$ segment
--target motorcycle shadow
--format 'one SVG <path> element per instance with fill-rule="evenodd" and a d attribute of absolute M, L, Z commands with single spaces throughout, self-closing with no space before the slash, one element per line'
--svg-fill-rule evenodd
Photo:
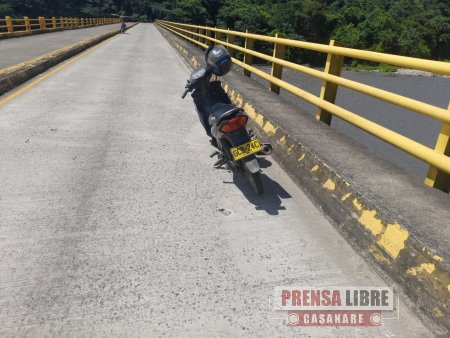
<path fill-rule="evenodd" d="M 282 205 L 283 199 L 287 199 L 292 197 L 279 183 L 271 179 L 270 177 L 263 173 L 261 176 L 265 192 L 258 196 L 254 192 L 245 177 L 239 173 L 233 173 L 233 182 L 241 191 L 250 203 L 254 204 L 256 210 L 264 210 L 270 215 L 278 215 L 280 210 L 286 210 L 286 207 Z M 259 161 L 261 168 L 266 168 L 271 166 L 271 162 L 261 157 Z"/>

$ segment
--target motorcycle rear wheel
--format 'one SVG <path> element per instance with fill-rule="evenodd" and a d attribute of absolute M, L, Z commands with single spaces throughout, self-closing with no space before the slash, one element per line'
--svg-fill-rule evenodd
<path fill-rule="evenodd" d="M 251 173 L 248 168 L 244 166 L 244 175 L 247 179 L 256 195 L 260 195 L 263 194 L 264 190 L 260 172 L 255 173 Z"/>

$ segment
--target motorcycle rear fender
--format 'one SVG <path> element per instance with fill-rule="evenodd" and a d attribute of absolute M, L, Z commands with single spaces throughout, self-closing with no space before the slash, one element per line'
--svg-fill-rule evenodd
<path fill-rule="evenodd" d="M 256 156 L 252 155 L 246 157 L 241 160 L 242 162 L 246 167 L 252 174 L 258 173 L 260 171 L 260 167 L 257 159 Z"/>
<path fill-rule="evenodd" d="M 234 147 L 241 145 L 250 141 L 251 139 L 245 127 L 244 127 L 234 132 L 228 133 L 220 133 L 220 137 L 227 139 L 230 144 Z M 260 168 L 259 164 L 255 155 L 250 155 L 240 160 L 243 165 L 253 174 L 259 172 Z"/>

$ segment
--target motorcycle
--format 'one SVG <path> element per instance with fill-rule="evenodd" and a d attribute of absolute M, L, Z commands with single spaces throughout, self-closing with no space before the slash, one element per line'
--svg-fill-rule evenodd
<path fill-rule="evenodd" d="M 184 99 L 188 92 L 193 92 L 192 95 L 197 111 L 202 110 L 206 110 L 209 116 L 208 121 L 204 120 L 200 117 L 202 124 L 209 123 L 210 130 L 211 142 L 217 149 L 210 155 L 211 158 L 217 156 L 217 161 L 214 165 L 215 169 L 224 166 L 231 171 L 240 173 L 247 178 L 255 194 L 259 195 L 264 192 L 263 184 L 261 178 L 261 170 L 256 155 L 262 156 L 269 155 L 272 151 L 272 146 L 267 143 L 260 143 L 252 131 L 246 128 L 248 118 L 243 109 L 232 104 L 228 96 L 221 87 L 221 82 L 217 80 L 211 81 L 212 75 L 211 66 L 205 65 L 193 71 L 187 81 L 182 98 Z"/>
<path fill-rule="evenodd" d="M 120 33 L 123 33 L 121 34 L 125 33 L 126 29 L 126 23 L 124 22 L 122 22 L 120 30 Z"/>

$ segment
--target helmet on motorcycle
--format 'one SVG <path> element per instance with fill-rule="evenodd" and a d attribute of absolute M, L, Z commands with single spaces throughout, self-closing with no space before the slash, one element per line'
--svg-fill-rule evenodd
<path fill-rule="evenodd" d="M 220 45 L 216 45 L 210 47 L 206 50 L 205 57 L 206 62 L 211 68 L 212 73 L 218 76 L 222 76 L 226 74 L 230 71 L 232 63 L 231 58 L 227 50 L 224 46 Z"/>

